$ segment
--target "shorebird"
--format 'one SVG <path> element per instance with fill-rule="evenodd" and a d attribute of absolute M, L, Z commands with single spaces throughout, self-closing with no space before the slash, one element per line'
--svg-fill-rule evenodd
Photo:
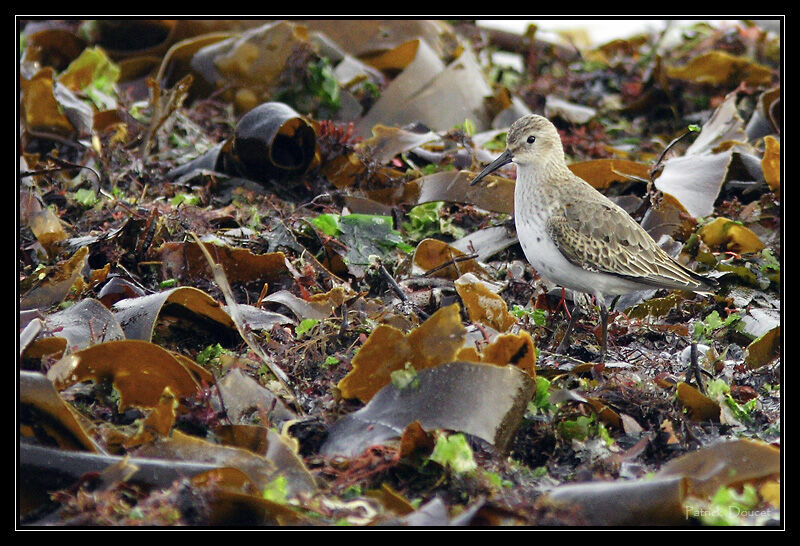
<path fill-rule="evenodd" d="M 718 286 L 717 281 L 693 272 L 670 257 L 632 217 L 568 168 L 560 137 L 554 125 L 547 119 L 538 115 L 526 115 L 513 123 L 507 134 L 507 148 L 499 157 L 484 168 L 470 183 L 474 186 L 490 173 L 511 162 L 517 165 L 514 213 L 517 236 L 526 258 L 542 277 L 564 288 L 594 296 L 599 306 L 602 326 L 601 363 L 606 358 L 608 308 L 604 298 L 655 288 L 676 289 L 711 294 Z M 573 312 L 565 335 L 556 351 L 564 353 L 578 313 Z"/>

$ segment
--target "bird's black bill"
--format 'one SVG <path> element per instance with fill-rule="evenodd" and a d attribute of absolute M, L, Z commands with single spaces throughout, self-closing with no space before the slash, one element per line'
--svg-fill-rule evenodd
<path fill-rule="evenodd" d="M 501 167 L 513 161 L 513 156 L 509 150 L 505 150 L 500 156 L 487 166 L 472 180 L 471 185 L 475 185 L 486 176 Z"/>

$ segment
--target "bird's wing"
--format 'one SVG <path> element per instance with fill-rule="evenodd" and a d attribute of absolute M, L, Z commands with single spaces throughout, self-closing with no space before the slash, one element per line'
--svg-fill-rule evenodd
<path fill-rule="evenodd" d="M 570 201 L 561 211 L 551 215 L 547 225 L 548 231 L 558 249 L 570 262 L 585 269 L 620 276 L 649 286 L 666 288 L 703 289 L 711 288 L 712 282 L 680 265 L 661 249 L 646 232 L 622 209 L 609 201 L 596 199 L 592 197 Z"/>

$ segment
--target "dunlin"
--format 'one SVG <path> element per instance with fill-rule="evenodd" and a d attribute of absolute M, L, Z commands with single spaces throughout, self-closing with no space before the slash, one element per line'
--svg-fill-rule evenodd
<path fill-rule="evenodd" d="M 473 185 L 495 170 L 511 162 L 517 165 L 515 193 L 515 224 L 519 241 L 527 259 L 542 277 L 563 287 L 594 296 L 599 306 L 602 326 L 601 359 L 606 357 L 608 307 L 604 298 L 654 288 L 676 289 L 705 293 L 711 293 L 718 285 L 716 280 L 696 274 L 671 258 L 632 217 L 568 168 L 559 134 L 551 122 L 540 115 L 527 115 L 513 123 L 507 134 L 507 149 L 472 180 Z M 557 350 L 561 353 L 565 348 L 574 320 L 570 320 L 567 332 Z"/>

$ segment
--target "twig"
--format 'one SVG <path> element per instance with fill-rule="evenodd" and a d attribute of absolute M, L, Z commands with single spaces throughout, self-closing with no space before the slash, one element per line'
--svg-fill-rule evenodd
<path fill-rule="evenodd" d="M 337 339 L 341 342 L 345 339 L 347 331 L 349 321 L 348 320 L 348 307 L 347 302 L 343 302 L 341 306 L 341 311 L 342 317 Z"/>
<path fill-rule="evenodd" d="M 304 218 L 300 221 L 304 223 L 310 228 L 311 232 L 317 240 L 324 254 L 326 259 L 331 260 L 331 257 L 327 248 L 326 243 L 319 234 L 316 228 L 308 219 Z M 347 251 L 347 246 L 337 240 L 333 238 L 329 238 L 329 241 L 333 242 L 336 244 L 340 245 Z"/>
<path fill-rule="evenodd" d="M 453 257 L 449 260 L 425 272 L 424 276 L 428 276 L 436 272 L 452 265 L 457 267 L 456 263 L 466 261 L 477 258 L 478 254 L 470 254 L 466 255 Z"/>
<path fill-rule="evenodd" d="M 673 147 L 681 140 L 691 133 L 698 132 L 691 128 L 686 131 L 674 139 L 664 148 L 650 172 L 651 181 L 653 180 L 653 176 L 655 172 L 658 168 L 666 154 L 669 150 Z"/>
<path fill-rule="evenodd" d="M 446 278 L 417 276 L 418 277 L 409 277 L 403 280 L 404 285 L 408 285 L 410 289 L 431 288 L 447 288 L 452 289 L 453 285 L 453 281 Z"/>
<path fill-rule="evenodd" d="M 92 186 L 96 189 L 99 189 L 100 181 L 100 175 L 92 168 L 87 166 L 75 164 L 49 156 L 47 158 L 63 166 L 57 167 L 24 171 L 19 173 L 19 178 L 56 172 L 74 169 L 86 169 L 92 172 L 98 180 L 97 184 Z"/>
<path fill-rule="evenodd" d="M 690 349 L 690 368 L 687 372 L 687 378 L 690 374 L 693 375 L 697 383 L 699 389 L 702 394 L 706 394 L 702 379 L 702 375 L 698 361 L 697 342 L 692 341 Z"/>
<path fill-rule="evenodd" d="M 55 141 L 67 146 L 75 148 L 79 150 L 84 150 L 88 147 L 79 142 L 75 142 L 55 133 L 40 131 L 28 128 L 27 131 L 31 136 L 42 139 Z"/>
<path fill-rule="evenodd" d="M 430 316 L 420 309 L 414 304 L 410 302 L 409 298 L 391 275 L 386 269 L 384 265 L 380 263 L 379 270 L 381 274 L 398 297 L 405 303 L 409 303 L 413 306 L 415 311 L 424 321 Z"/>
<path fill-rule="evenodd" d="M 194 233 L 189 232 L 206 259 L 212 271 L 215 282 L 222 292 L 228 307 L 228 311 L 240 335 L 251 349 L 267 366 L 276 377 L 291 398 L 298 410 L 302 412 L 302 408 L 295 397 L 293 392 L 289 385 L 290 380 L 284 371 L 276 365 L 255 341 L 250 331 L 246 326 L 222 266 L 216 263 L 205 246 Z"/>
<path fill-rule="evenodd" d="M 680 135 L 672 140 L 662 151 L 657 160 L 649 172 L 649 179 L 647 183 L 646 199 L 645 203 L 649 202 L 651 206 L 655 206 L 654 200 L 653 200 L 655 192 L 654 190 L 655 186 L 655 175 L 668 151 L 689 134 L 697 132 L 695 127 L 690 126 L 690 128 Z"/>

